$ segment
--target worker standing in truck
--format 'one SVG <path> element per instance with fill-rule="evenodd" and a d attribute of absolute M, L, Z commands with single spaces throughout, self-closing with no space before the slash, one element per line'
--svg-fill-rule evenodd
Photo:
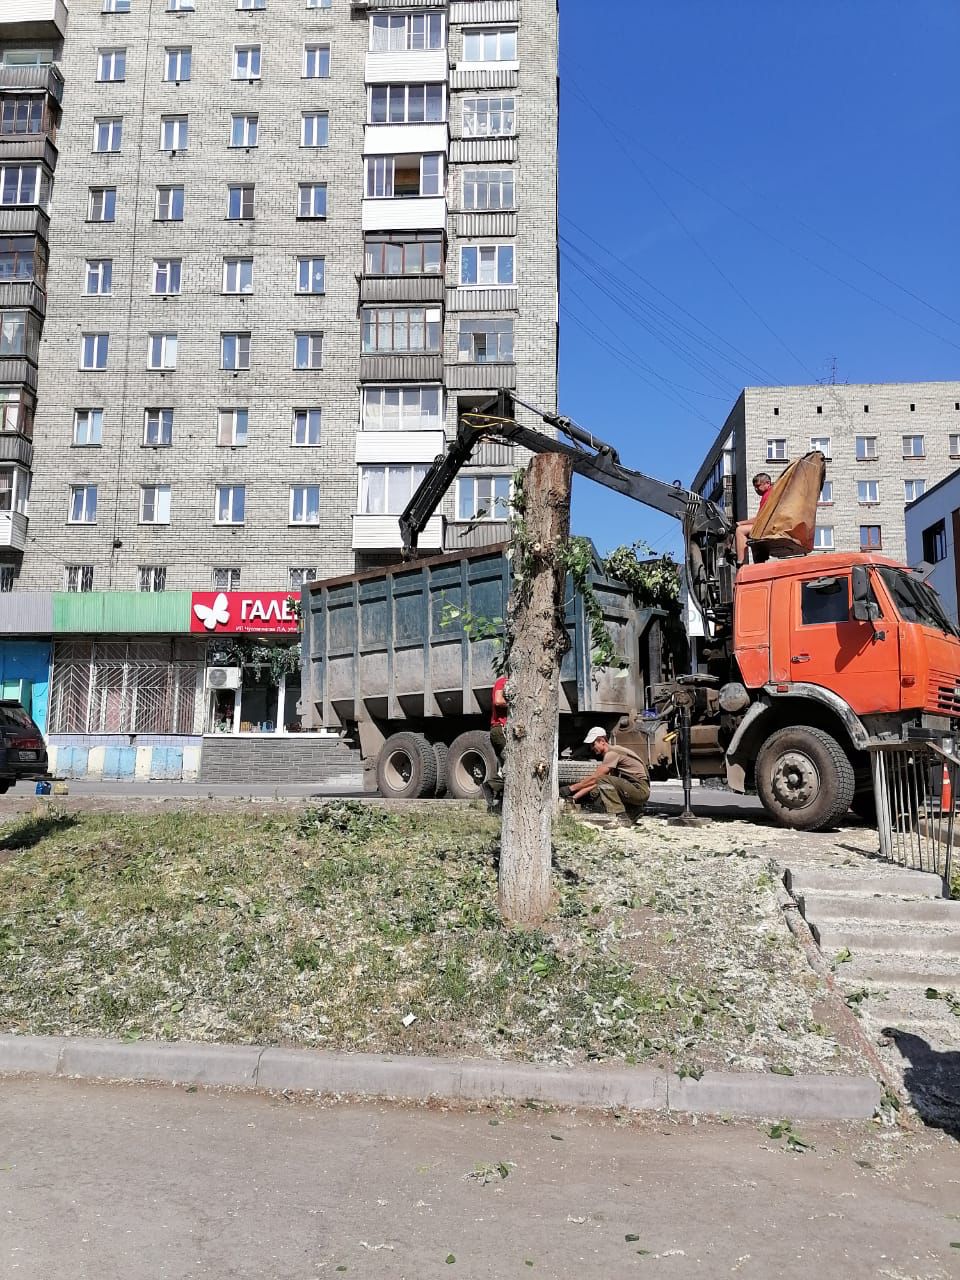
<path fill-rule="evenodd" d="M 643 812 L 650 795 L 649 776 L 645 765 L 638 755 L 626 747 L 613 746 L 609 741 L 606 730 L 595 726 L 589 731 L 584 740 L 601 762 L 594 773 L 569 788 L 561 788 L 561 795 L 579 804 L 587 800 L 599 800 L 606 813 L 615 816 L 622 826 L 633 826 L 637 815 L 629 810 Z"/>
<path fill-rule="evenodd" d="M 735 533 L 735 541 L 736 559 L 738 567 L 746 562 L 748 540 L 754 525 L 754 519 L 737 522 Z M 752 482 L 754 490 L 760 498 L 758 513 L 762 511 L 772 492 L 773 484 L 771 476 L 765 472 L 760 472 L 754 476 Z"/>

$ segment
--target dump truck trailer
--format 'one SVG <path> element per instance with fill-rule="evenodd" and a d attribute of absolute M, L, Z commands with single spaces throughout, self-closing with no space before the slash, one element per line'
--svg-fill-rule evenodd
<path fill-rule="evenodd" d="M 305 730 L 327 729 L 342 732 L 359 746 L 363 758 L 365 787 L 391 798 L 413 798 L 447 794 L 460 798 L 479 798 L 483 781 L 495 774 L 497 763 L 489 738 L 491 694 L 498 672 L 510 586 L 510 563 L 503 545 L 305 585 L 302 594 L 303 628 L 301 722 Z M 591 654 L 590 627 L 582 599 L 568 578 L 565 615 L 569 644 L 560 672 L 560 752 L 567 755 L 579 748 L 587 729 L 596 723 L 627 728 L 642 722 L 649 689 L 663 683 L 663 611 L 639 608 L 626 584 L 604 576 L 597 563 L 589 578 L 621 665 L 596 668 Z M 575 765 L 562 766 L 564 781 L 579 775 Z"/>

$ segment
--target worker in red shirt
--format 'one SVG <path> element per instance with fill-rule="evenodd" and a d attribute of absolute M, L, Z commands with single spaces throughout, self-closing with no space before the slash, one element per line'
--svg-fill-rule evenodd
<path fill-rule="evenodd" d="M 502 801 L 503 787 L 503 779 L 502 775 L 506 742 L 506 728 L 509 709 L 505 691 L 507 683 L 507 676 L 500 676 L 494 683 L 491 694 L 490 741 L 496 755 L 499 766 L 496 777 L 487 777 L 480 786 L 490 812 L 499 812 Z"/>
<path fill-rule="evenodd" d="M 736 561 L 738 566 L 746 563 L 747 551 L 747 545 L 756 517 L 736 523 L 735 538 Z M 773 484 L 771 476 L 767 473 L 761 472 L 755 475 L 752 482 L 754 490 L 759 496 L 760 500 L 758 512 L 762 511 L 772 492 Z"/>

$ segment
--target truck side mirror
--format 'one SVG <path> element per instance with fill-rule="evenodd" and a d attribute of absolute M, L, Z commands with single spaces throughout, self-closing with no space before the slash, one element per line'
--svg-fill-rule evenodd
<path fill-rule="evenodd" d="M 863 565 L 855 565 L 852 569 L 852 594 L 853 604 L 852 613 L 855 621 L 872 622 L 880 618 L 880 608 L 873 594 L 868 569 Z"/>

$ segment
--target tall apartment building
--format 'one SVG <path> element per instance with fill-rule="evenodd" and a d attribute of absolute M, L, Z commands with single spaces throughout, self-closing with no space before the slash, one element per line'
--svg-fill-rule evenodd
<path fill-rule="evenodd" d="M 67 15 L 63 0 L 7 0 L 0 8 L 0 592 L 10 591 L 19 574 L 26 542 L 32 474 L 34 421 L 38 384 L 38 362 L 47 301 L 46 290 L 50 211 L 64 83 L 58 67 Z"/>
<path fill-rule="evenodd" d="M 66 86 L 50 250 L 47 319 L 40 350 L 33 472 L 23 559 L 1 583 L 0 636 L 45 635 L 51 654 L 49 734 L 55 760 L 96 759 L 98 768 L 153 770 L 137 753 L 164 745 L 162 768 L 193 770 L 204 734 L 276 734 L 296 728 L 296 680 L 244 669 L 240 689 L 217 692 L 208 676 L 222 638 L 242 631 L 280 645 L 295 641 L 285 599 L 306 579 L 348 573 L 399 558 L 399 514 L 464 411 L 506 388 L 548 411 L 557 408 L 557 0 L 306 0 L 73 0 L 61 65 Z M 514 449 L 484 444 L 419 542 L 425 553 L 487 545 L 504 537 Z"/>
<path fill-rule="evenodd" d="M 907 556 L 904 508 L 957 467 L 960 456 L 960 382 L 857 384 L 745 388 L 693 480 L 693 488 L 723 505 L 736 520 L 756 515 L 758 500 L 749 481 L 756 472 L 767 471 L 775 480 L 789 461 L 815 448 L 827 456 L 827 471 L 818 511 L 816 546 L 818 550 L 876 550 L 902 561 Z"/>

